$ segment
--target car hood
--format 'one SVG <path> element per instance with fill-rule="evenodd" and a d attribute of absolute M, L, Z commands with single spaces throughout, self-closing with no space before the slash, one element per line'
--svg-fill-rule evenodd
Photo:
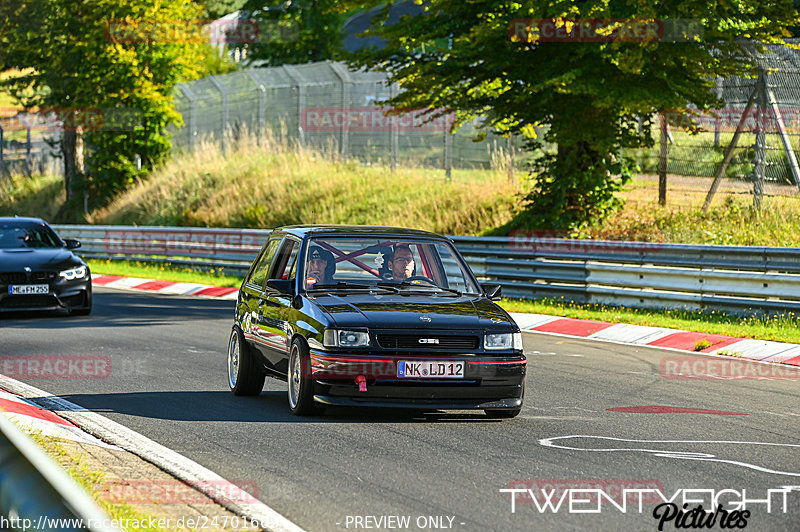
<path fill-rule="evenodd" d="M 365 294 L 351 293 L 346 295 L 330 294 L 315 296 L 314 300 L 318 306 L 328 313 L 337 327 L 363 327 L 393 329 L 493 329 L 506 331 L 518 328 L 506 312 L 489 300 L 475 296 L 435 296 L 420 294 Z"/>
<path fill-rule="evenodd" d="M 60 268 L 83 264 L 71 251 L 64 248 L 41 248 L 37 249 L 21 248 L 14 248 L 12 249 L 0 249 L 0 270 L 7 272 L 23 271 L 25 267 L 29 267 L 35 270 L 57 270 Z"/>

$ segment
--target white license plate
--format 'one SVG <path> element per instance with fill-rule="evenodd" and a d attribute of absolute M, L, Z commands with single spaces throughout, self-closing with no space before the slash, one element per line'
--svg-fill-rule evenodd
<path fill-rule="evenodd" d="M 49 294 L 49 285 L 45 284 L 39 284 L 35 285 L 9 285 L 9 294 L 16 295 L 46 294 Z"/>
<path fill-rule="evenodd" d="M 464 361 L 398 361 L 397 377 L 402 378 L 464 378 Z"/>

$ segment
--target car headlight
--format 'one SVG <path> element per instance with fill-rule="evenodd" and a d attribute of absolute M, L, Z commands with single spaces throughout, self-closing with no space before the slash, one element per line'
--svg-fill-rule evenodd
<path fill-rule="evenodd" d="M 522 350 L 522 338 L 521 333 L 490 333 L 485 335 L 484 347 L 488 350 L 498 350 L 505 349 L 509 350 L 513 349 L 518 350 Z"/>
<path fill-rule="evenodd" d="M 326 329 L 324 333 L 323 344 L 326 347 L 353 347 L 370 346 L 368 331 L 347 330 L 331 329 Z"/>
<path fill-rule="evenodd" d="M 84 278 L 87 274 L 87 266 L 80 266 L 75 268 L 59 272 L 60 277 L 67 281 L 75 280 Z"/>

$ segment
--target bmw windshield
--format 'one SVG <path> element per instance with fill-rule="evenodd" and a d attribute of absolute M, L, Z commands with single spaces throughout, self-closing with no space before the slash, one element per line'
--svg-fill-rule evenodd
<path fill-rule="evenodd" d="M 0 222 L 0 249 L 31 248 L 59 248 L 65 246 L 59 237 L 45 224 L 29 222 Z"/>

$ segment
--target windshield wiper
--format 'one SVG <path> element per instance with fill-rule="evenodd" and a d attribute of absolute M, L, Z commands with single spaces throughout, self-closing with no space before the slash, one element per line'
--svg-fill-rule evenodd
<path fill-rule="evenodd" d="M 399 283 L 378 282 L 377 285 L 383 287 L 400 287 L 416 289 L 426 289 L 423 291 L 436 290 L 452 293 L 460 296 L 464 294 L 455 289 L 440 287 L 438 285 L 422 284 L 417 284 L 413 282 L 403 281 Z"/>
<path fill-rule="evenodd" d="M 335 284 L 329 284 L 313 285 L 309 290 L 313 291 L 320 290 L 373 290 L 377 288 L 388 290 L 394 293 L 399 291 L 396 287 L 384 286 L 379 282 L 377 286 L 363 284 L 351 283 L 340 281 Z"/>

